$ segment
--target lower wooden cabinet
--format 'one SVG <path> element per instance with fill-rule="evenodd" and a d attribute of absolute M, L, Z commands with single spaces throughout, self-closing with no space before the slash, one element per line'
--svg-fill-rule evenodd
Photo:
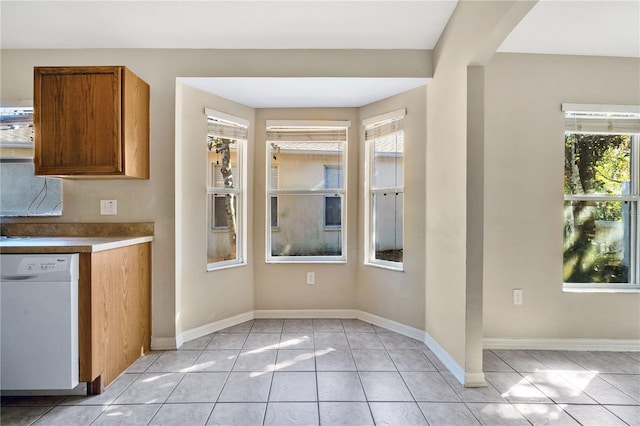
<path fill-rule="evenodd" d="M 99 393 L 139 357 L 150 350 L 151 330 L 151 243 L 143 243 L 110 250 L 80 254 L 79 313 L 80 381 L 90 382 L 89 393 Z"/>

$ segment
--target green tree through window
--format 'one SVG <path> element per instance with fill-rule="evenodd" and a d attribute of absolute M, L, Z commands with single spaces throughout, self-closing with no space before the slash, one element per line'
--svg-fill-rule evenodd
<path fill-rule="evenodd" d="M 564 183 L 565 205 L 564 242 L 564 281 L 576 283 L 628 283 L 630 279 L 630 259 L 632 251 L 632 239 L 630 235 L 630 225 L 632 218 L 632 213 L 637 207 L 623 197 L 630 195 L 632 164 L 632 137 L 627 135 L 565 133 L 565 174 Z"/>

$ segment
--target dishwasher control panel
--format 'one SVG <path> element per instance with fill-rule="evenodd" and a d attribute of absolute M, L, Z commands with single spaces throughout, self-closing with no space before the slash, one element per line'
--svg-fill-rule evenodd
<path fill-rule="evenodd" d="M 0 255 L 1 271 L 0 278 L 3 281 L 42 281 L 45 276 L 47 282 L 57 282 L 62 281 L 77 280 L 79 276 L 79 259 L 78 254 L 69 254 L 63 253 L 53 254 L 4 254 Z"/>
<path fill-rule="evenodd" d="M 48 273 L 64 271 L 69 268 L 69 257 L 57 256 L 53 257 L 49 256 L 44 257 L 34 256 L 24 257 L 19 262 L 16 273 L 20 274 L 41 273 Z"/>

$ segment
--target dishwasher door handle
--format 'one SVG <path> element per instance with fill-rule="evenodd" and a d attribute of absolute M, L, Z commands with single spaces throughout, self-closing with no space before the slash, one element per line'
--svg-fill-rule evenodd
<path fill-rule="evenodd" d="M 36 278 L 38 276 L 36 275 L 12 275 L 6 276 L 8 275 L 2 275 L 0 278 L 1 281 L 22 281 Z"/>

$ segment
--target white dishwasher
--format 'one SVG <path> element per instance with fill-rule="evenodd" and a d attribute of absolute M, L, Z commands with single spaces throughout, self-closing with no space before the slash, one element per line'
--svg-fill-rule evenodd
<path fill-rule="evenodd" d="M 1 390 L 62 390 L 75 388 L 79 383 L 78 324 L 78 276 L 79 254 L 1 254 L 0 259 L 0 327 L 1 331 L 0 362 L 0 386 Z"/>

